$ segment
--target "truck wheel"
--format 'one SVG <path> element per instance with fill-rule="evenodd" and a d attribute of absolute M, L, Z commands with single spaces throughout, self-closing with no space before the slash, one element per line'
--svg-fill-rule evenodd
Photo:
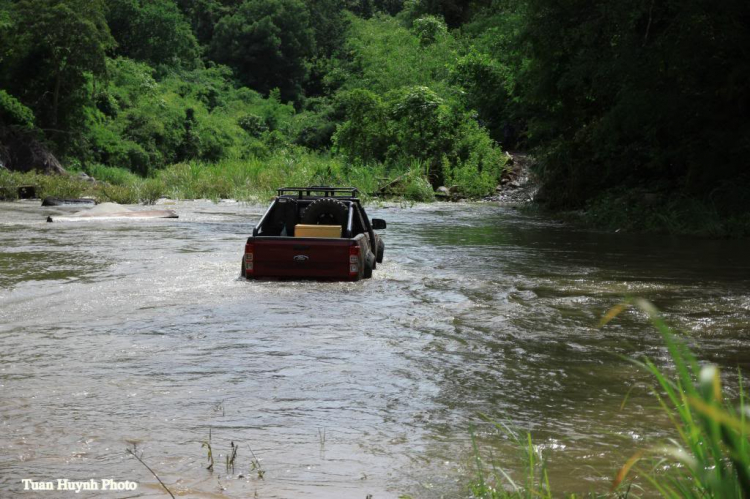
<path fill-rule="evenodd" d="M 381 263 L 383 262 L 384 254 L 384 243 L 382 239 L 378 239 L 377 256 L 377 263 Z"/>
<path fill-rule="evenodd" d="M 305 224 L 336 225 L 346 227 L 348 211 L 347 206 L 335 199 L 329 198 L 323 198 L 314 201 L 303 211 L 301 218 L 301 223 Z"/>
<path fill-rule="evenodd" d="M 246 272 L 244 260 L 244 255 L 241 262 L 241 276 L 242 278 L 246 278 Z"/>
<path fill-rule="evenodd" d="M 363 276 L 365 278 L 371 278 L 373 273 L 374 263 L 375 265 L 374 258 L 366 258 L 365 260 L 365 264 Z"/>

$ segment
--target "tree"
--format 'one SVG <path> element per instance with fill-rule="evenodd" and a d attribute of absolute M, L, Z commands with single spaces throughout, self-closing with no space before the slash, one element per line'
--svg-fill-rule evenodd
<path fill-rule="evenodd" d="M 492 0 L 413 0 L 407 3 L 406 13 L 408 18 L 415 19 L 422 17 L 426 14 L 443 17 L 449 28 L 457 28 L 470 20 L 474 14 L 493 4 Z"/>
<path fill-rule="evenodd" d="M 446 37 L 447 33 L 447 28 L 444 21 L 440 18 L 428 15 L 417 19 L 413 23 L 413 31 L 419 39 L 420 45 L 425 46 L 430 45 Z"/>
<path fill-rule="evenodd" d="M 396 15 L 403 9 L 404 5 L 404 0 L 374 0 L 373 5 L 375 10 L 383 12 L 392 16 Z"/>
<path fill-rule="evenodd" d="M 360 160 L 366 163 L 384 161 L 389 140 L 388 122 L 385 105 L 379 96 L 370 91 L 362 89 L 357 89 L 349 92 L 343 92 L 337 97 L 340 104 L 345 110 L 347 120 L 339 127 L 334 136 L 334 142 L 338 148 L 342 152 L 351 160 Z"/>
<path fill-rule="evenodd" d="M 12 4 L 7 0 L 0 0 L 0 63 L 1 65 L 4 57 L 4 52 L 7 51 L 8 45 L 6 38 L 13 25 L 11 14 L 11 10 Z"/>
<path fill-rule="evenodd" d="M 177 5 L 189 21 L 191 25 L 194 34 L 201 45 L 208 45 L 213 37 L 214 27 L 222 17 L 233 14 L 241 4 L 241 0 L 177 0 Z"/>
<path fill-rule="evenodd" d="M 349 10 L 358 16 L 367 19 L 371 18 L 373 14 L 373 7 L 372 0 L 347 0 L 347 9 Z"/>
<path fill-rule="evenodd" d="M 0 76 L 15 95 L 34 110 L 40 125 L 55 128 L 71 125 L 70 115 L 80 111 L 87 96 L 86 87 L 88 76 L 102 77 L 106 70 L 106 51 L 115 46 L 104 17 L 104 3 L 100 0 L 22 0 L 15 5 L 14 13 L 16 20 L 9 38 L 13 44 L 7 67 L 0 72 Z"/>
<path fill-rule="evenodd" d="M 153 66 L 166 66 L 194 68 L 198 60 L 199 47 L 190 25 L 174 3 L 168 0 L 109 0 L 108 7 L 107 20 L 111 31 L 118 45 L 117 51 L 120 55 L 149 63 Z"/>
<path fill-rule="evenodd" d="M 341 47 L 345 40 L 346 31 L 349 25 L 345 15 L 345 0 L 308 0 L 306 3 L 310 13 L 310 23 L 314 31 L 316 50 L 316 55 L 320 57 L 331 57 L 337 49 Z"/>
<path fill-rule="evenodd" d="M 267 93 L 278 87 L 284 100 L 295 100 L 301 95 L 301 86 L 307 75 L 306 58 L 314 54 L 315 48 L 314 34 L 310 22 L 309 12 L 302 0 L 246 0 L 235 14 L 223 18 L 216 26 L 210 52 L 214 60 L 230 65 L 243 83 L 263 93 Z"/>
<path fill-rule="evenodd" d="M 727 0 L 718 7 L 707 0 L 688 0 L 680 2 L 605 1 L 594 5 L 586 0 L 529 0 L 523 35 L 530 43 L 530 61 L 521 78 L 526 82 L 522 98 L 536 107 L 529 132 L 542 147 L 544 192 L 549 202 L 558 206 L 579 207 L 604 190 L 614 186 L 643 187 L 654 190 L 685 190 L 694 196 L 711 196 L 717 206 L 727 196 L 713 193 L 730 185 L 750 184 L 745 160 L 750 153 L 750 94 L 747 49 L 750 44 L 750 30 L 738 19 L 747 19 L 750 12 L 747 1 Z"/>

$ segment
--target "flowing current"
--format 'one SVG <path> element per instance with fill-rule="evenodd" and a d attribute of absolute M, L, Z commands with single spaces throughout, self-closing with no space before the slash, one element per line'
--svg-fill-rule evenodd
<path fill-rule="evenodd" d="M 635 451 L 669 435 L 669 426 L 649 391 L 652 380 L 627 360 L 647 355 L 666 366 L 662 341 L 640 312 L 629 311 L 601 330 L 597 320 L 625 296 L 646 297 L 662 310 L 670 322 L 686 332 L 703 358 L 719 364 L 725 372 L 750 368 L 750 246 L 747 241 L 717 241 L 601 233 L 581 230 L 531 214 L 487 204 L 445 204 L 369 207 L 369 216 L 387 219 L 385 260 L 368 280 L 356 283 L 252 282 L 238 278 L 244 242 L 266 206 L 204 201 L 169 203 L 180 216 L 178 220 L 45 222 L 47 214 L 72 210 L 42 208 L 30 201 L 0 204 L 0 497 L 167 497 L 154 476 L 125 450 L 134 449 L 177 497 L 340 498 L 469 497 L 466 484 L 473 473 L 472 431 L 483 454 L 513 473 L 521 469 L 519 447 L 485 419 L 505 424 L 524 438 L 527 431 L 547 460 L 553 489 L 571 492 L 606 491 L 615 472 Z M 138 483 L 135 492 L 23 492 L 23 479 L 39 481 L 113 479 Z M 225 461 L 234 444 L 237 448 L 233 470 Z M 208 471 L 208 447 L 209 443 L 215 465 Z"/>

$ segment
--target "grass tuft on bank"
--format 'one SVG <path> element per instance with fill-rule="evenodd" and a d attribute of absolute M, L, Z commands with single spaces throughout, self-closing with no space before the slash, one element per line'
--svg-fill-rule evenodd
<path fill-rule="evenodd" d="M 635 450 L 613 478 L 609 492 L 602 494 L 591 493 L 588 497 L 626 497 L 642 487 L 644 493 L 671 499 L 684 498 L 735 498 L 750 497 L 750 407 L 747 403 L 741 372 L 739 376 L 739 396 L 731 399 L 722 385 L 719 367 L 709 364 L 701 364 L 678 333 L 668 326 L 651 303 L 641 299 L 633 299 L 614 307 L 601 320 L 602 327 L 629 307 L 634 306 L 645 312 L 661 336 L 668 351 L 671 365 L 668 369 L 658 367 L 650 358 L 632 361 L 653 376 L 654 384 L 652 391 L 665 415 L 674 426 L 675 438 Z M 475 477 L 469 487 L 472 496 L 479 499 L 577 497 L 554 490 L 548 479 L 546 459 L 533 444 L 531 434 L 521 437 L 504 424 L 495 424 L 496 428 L 515 442 L 519 451 L 521 472 L 513 472 L 494 460 L 484 458 L 472 434 L 475 459 Z"/>

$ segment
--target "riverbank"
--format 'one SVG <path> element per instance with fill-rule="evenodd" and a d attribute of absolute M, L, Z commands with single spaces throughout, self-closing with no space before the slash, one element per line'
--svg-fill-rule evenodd
<path fill-rule="evenodd" d="M 33 172 L 13 172 L 0 168 L 0 200 L 12 200 L 24 197 L 18 190 L 23 186 L 32 187 L 33 197 L 48 197 L 71 198 L 89 197 L 101 202 L 116 202 L 122 204 L 151 204 L 163 197 L 174 199 L 196 199 L 254 201 L 270 198 L 280 186 L 333 185 L 358 187 L 362 198 L 385 197 L 418 202 L 432 202 L 437 198 L 418 163 L 399 170 L 388 169 L 382 164 L 353 166 L 338 158 L 305 151 L 294 150 L 282 152 L 266 159 L 225 160 L 213 163 L 196 161 L 173 164 L 145 178 L 135 174 L 126 169 L 95 164 L 84 168 L 70 170 L 66 173 L 49 175 Z M 462 186 L 455 187 L 462 193 Z"/>
<path fill-rule="evenodd" d="M 191 162 L 174 164 L 148 178 L 141 177 L 125 169 L 96 165 L 62 175 L 46 175 L 33 172 L 21 173 L 0 169 L 0 199 L 11 200 L 19 198 L 19 187 L 32 186 L 35 197 L 81 198 L 89 197 L 101 202 L 116 202 L 122 204 L 152 204 L 161 198 L 255 201 L 267 199 L 282 185 L 352 185 L 358 188 L 364 198 L 377 193 L 395 177 L 400 181 L 388 192 L 388 196 L 418 202 L 463 199 L 456 195 L 440 196 L 441 192 L 433 193 L 429 183 L 415 170 L 397 174 L 386 171 L 383 166 L 350 166 L 337 158 L 311 153 L 294 153 L 276 155 L 267 160 L 228 160 L 215 163 Z M 612 232 L 682 235 L 710 238 L 742 238 L 750 236 L 750 211 L 745 206 L 750 194 L 739 192 L 724 192 L 706 201 L 675 193 L 661 193 L 633 188 L 614 188 L 599 196 L 581 210 L 551 210 L 545 207 L 544 199 L 537 198 L 539 184 L 534 172 L 533 158 L 522 152 L 514 152 L 494 194 L 481 199 L 486 202 L 516 206 L 527 212 L 539 211 L 546 215 L 581 227 Z"/>
<path fill-rule="evenodd" d="M 658 194 L 635 188 L 633 189 L 613 189 L 597 197 L 584 208 L 579 210 L 549 210 L 542 203 L 528 204 L 523 208 L 527 211 L 538 211 L 554 218 L 580 227 L 609 232 L 616 232 L 658 235 L 675 235 L 719 239 L 740 239 L 750 237 L 750 210 L 743 206 L 738 207 L 736 211 L 727 212 L 711 200 L 697 199 L 681 193 Z"/>
<path fill-rule="evenodd" d="M 616 187 L 603 192 L 579 210 L 549 209 L 544 192 L 540 193 L 540 181 L 535 172 L 536 166 L 533 157 L 523 152 L 513 152 L 511 167 L 503 177 L 495 195 L 483 199 L 487 201 L 516 206 L 528 212 L 541 212 L 547 216 L 568 222 L 580 227 L 613 232 L 670 235 L 683 235 L 707 238 L 744 238 L 750 236 L 750 192 L 738 187 L 726 188 L 715 192 L 707 199 L 696 198 L 685 193 L 637 187 Z"/>
<path fill-rule="evenodd" d="M 311 153 L 278 154 L 269 159 L 229 160 L 214 163 L 192 162 L 174 164 L 147 178 L 141 177 L 125 169 L 96 165 L 62 175 L 46 175 L 33 172 L 26 173 L 12 172 L 0 169 L 0 196 L 10 201 L 19 197 L 18 188 L 25 185 L 34 187 L 35 197 L 48 197 L 71 198 L 90 197 L 100 202 L 108 201 L 123 204 L 145 203 L 150 204 L 163 197 L 175 199 L 233 199 L 243 201 L 253 201 L 269 197 L 281 185 L 355 185 L 364 193 L 373 192 L 384 172 L 376 168 L 348 167 L 338 160 Z"/>

